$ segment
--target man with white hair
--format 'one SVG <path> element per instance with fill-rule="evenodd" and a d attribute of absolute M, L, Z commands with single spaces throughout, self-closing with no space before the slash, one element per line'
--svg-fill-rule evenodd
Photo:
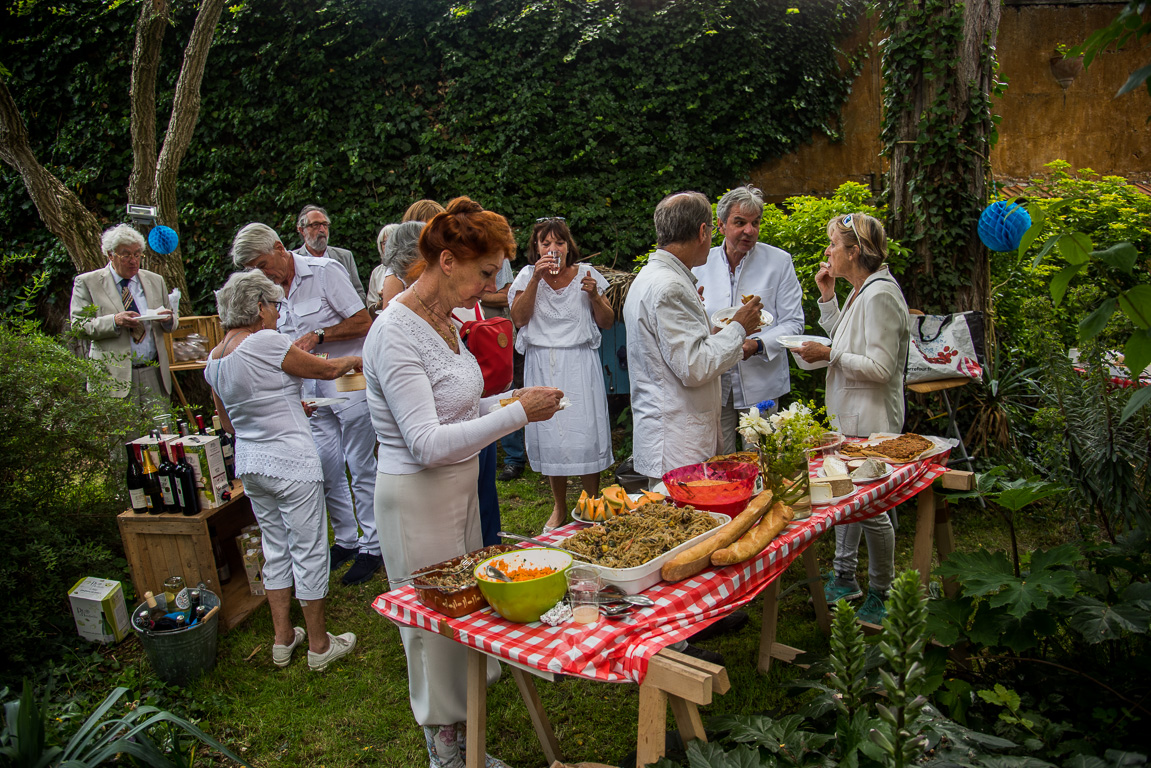
<path fill-rule="evenodd" d="M 790 391 L 789 356 L 777 340 L 782 335 L 798 335 L 804 332 L 801 286 L 796 276 L 790 253 L 758 241 L 764 205 L 762 192 L 748 184 L 729 191 L 717 203 L 716 216 L 724 242 L 710 250 L 706 263 L 692 270 L 703 288 L 703 299 L 708 316 L 739 303 L 743 295 L 757 295 L 774 319 L 772 324 L 748 336 L 743 343 L 742 360 L 721 377 L 721 432 L 724 453 L 735 453 L 739 414 L 764 400 L 773 400 L 777 409 L 780 398 Z"/>
<path fill-rule="evenodd" d="M 351 251 L 329 245 L 331 221 L 325 210 L 313 204 L 309 204 L 302 209 L 297 219 L 297 232 L 305 243 L 292 253 L 302 256 L 320 258 L 332 258 L 339 262 L 345 269 L 353 287 L 363 303 L 367 306 L 366 294 Z"/>
<path fill-rule="evenodd" d="M 348 585 L 366 582 L 382 565 L 381 549 L 375 524 L 374 503 L 376 464 L 374 454 L 376 438 L 368 410 L 365 391 L 338 392 L 333 381 L 306 380 L 303 389 L 305 399 L 338 398 L 342 401 L 318 406 L 311 417 L 312 432 L 323 466 L 326 504 L 336 541 L 330 549 L 330 566 L 332 570 L 354 558 L 354 562 L 341 581 Z M 243 226 L 234 239 L 232 250 L 233 263 L 240 269 L 258 269 L 283 289 L 285 296 L 278 323 L 278 330 L 293 339 L 293 343 L 305 352 L 334 357 L 361 356 L 363 341 L 372 323 L 365 307 L 353 288 L 345 269 L 337 260 L 315 258 L 288 251 L 274 230 L 260 222 Z M 350 472 L 351 490 L 346 479 Z"/>
<path fill-rule="evenodd" d="M 178 319 L 176 308 L 170 306 L 168 288 L 163 276 L 141 268 L 146 246 L 144 237 L 128 224 L 121 224 L 103 232 L 101 247 L 110 260 L 105 267 L 76 276 L 70 303 L 70 317 L 80 336 L 90 342 L 88 356 L 104 363 L 117 384 L 111 393 L 117 397 L 131 397 L 143 406 L 149 401 L 168 398 L 171 387 L 171 374 L 163 333 L 175 329 Z"/>
<path fill-rule="evenodd" d="M 633 458 L 635 470 L 648 477 L 650 485 L 656 485 L 669 470 L 704 461 L 720 449 L 720 375 L 741 360 L 745 338 L 758 327 L 761 304 L 757 297 L 738 308 L 730 324 L 713 334 L 691 270 L 707 261 L 711 240 L 711 208 L 708 199 L 698 192 L 682 192 L 665 197 L 654 210 L 657 248 L 631 285 L 624 309 L 633 424 Z"/>

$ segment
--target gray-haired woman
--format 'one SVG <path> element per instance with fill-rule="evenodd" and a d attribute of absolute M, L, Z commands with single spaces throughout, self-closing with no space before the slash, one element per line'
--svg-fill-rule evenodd
<path fill-rule="evenodd" d="M 326 630 L 325 605 L 330 570 L 325 517 L 322 467 L 301 400 L 301 378 L 334 379 L 363 364 L 358 356 L 323 359 L 302 351 L 276 329 L 283 290 L 258 270 L 233 274 L 215 297 L 225 337 L 209 355 L 205 374 L 224 428 L 236 436 L 236 474 L 241 478 L 261 530 L 265 562 L 263 575 L 275 633 L 272 655 L 275 666 L 287 666 L 296 647 L 309 635 L 308 668 L 319 672 L 354 648 L 357 638 L 351 632 L 336 636 Z M 307 631 L 290 623 L 290 601 L 293 586 L 303 611 Z"/>
<path fill-rule="evenodd" d="M 412 282 L 408 277 L 409 270 L 420 258 L 418 247 L 420 235 L 425 225 L 423 221 L 410 221 L 402 223 L 391 233 L 385 246 L 382 263 L 386 270 L 380 295 L 383 307 L 387 305 L 394 297 L 405 290 Z"/>
<path fill-rule="evenodd" d="M 385 250 L 387 241 L 400 225 L 396 223 L 390 223 L 382 227 L 378 234 L 376 243 L 381 262 L 372 271 L 367 292 L 369 314 L 373 317 L 381 310 L 384 303 L 381 299 L 381 294 L 387 274 L 387 266 L 385 258 Z"/>

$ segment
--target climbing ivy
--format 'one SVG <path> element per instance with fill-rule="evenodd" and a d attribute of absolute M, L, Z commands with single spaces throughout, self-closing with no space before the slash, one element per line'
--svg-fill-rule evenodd
<path fill-rule="evenodd" d="M 198 312 L 212 312 L 211 293 L 231 269 L 226 254 L 235 229 L 254 219 L 271 224 L 295 247 L 294 216 L 308 201 L 327 206 L 334 223 L 332 244 L 353 249 L 365 280 L 375 262 L 375 233 L 419 197 L 445 200 L 464 193 L 510 218 L 522 246 L 536 217 L 565 215 L 586 253 L 601 253 L 598 261 L 626 268 L 653 240 L 651 216 L 655 203 L 672 190 L 695 188 L 712 197 L 747 178 L 751 169 L 820 135 L 839 138 L 838 114 L 850 87 L 856 59 L 836 43 L 852 30 L 863 0 L 389 0 L 322 0 L 314 4 L 248 0 L 225 11 L 205 73 L 200 120 L 179 180 L 180 222 L 190 292 Z M 41 162 L 51 166 L 108 224 L 121 220 L 130 159 L 127 90 L 135 4 L 85 0 L 31 4 L 23 16 L 5 18 L 3 60 Z M 0 165 L 0 240 L 9 253 L 34 255 L 27 270 L 48 268 L 57 295 L 66 298 L 72 272 L 63 251 L 43 229 L 17 175 Z M 161 66 L 158 110 L 169 108 L 180 51 L 171 41 L 187 38 L 196 4 L 178 4 Z M 10 304 L 28 273 L 0 275 L 0 309 Z"/>

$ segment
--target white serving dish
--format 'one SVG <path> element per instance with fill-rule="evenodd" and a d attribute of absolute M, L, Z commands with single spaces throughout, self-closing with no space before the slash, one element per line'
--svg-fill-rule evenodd
<path fill-rule="evenodd" d="M 707 512 L 718 523 L 717 527 L 681 544 L 651 561 L 642 565 L 624 569 L 594 565 L 601 575 L 605 583 L 615 585 L 627 594 L 639 594 L 663 580 L 660 572 L 663 564 L 681 552 L 716 534 L 722 525 L 731 520 L 725 515 L 712 512 Z M 562 548 L 565 544 L 566 538 L 555 543 Z"/>
<path fill-rule="evenodd" d="M 848 475 L 855 485 L 868 485 L 884 479 L 890 475 L 892 471 L 891 465 L 881 461 L 886 466 L 887 470 L 883 475 L 871 478 L 865 478 L 857 479 Z M 817 476 L 821 478 L 825 477 L 824 470 L 822 466 L 817 471 Z"/>
<path fill-rule="evenodd" d="M 728 324 L 740 307 L 734 306 L 719 310 L 712 314 L 711 321 L 714 326 L 721 328 Z M 761 329 L 770 326 L 774 321 L 773 315 L 766 310 L 761 310 L 760 316 L 761 324 Z"/>

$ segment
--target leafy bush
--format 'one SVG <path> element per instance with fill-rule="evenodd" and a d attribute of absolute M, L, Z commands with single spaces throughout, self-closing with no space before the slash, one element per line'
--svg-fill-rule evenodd
<path fill-rule="evenodd" d="M 114 516 L 128 507 L 123 484 L 126 438 L 144 433 L 146 420 L 127 400 L 108 396 L 109 375 L 89 360 L 79 358 L 55 340 L 22 324 L 0 323 L 0 344 L 6 359 L 0 370 L 0 389 L 6 397 L 5 419 L 0 420 L 0 528 L 7 532 L 0 547 L 0 635 L 6 639 L 0 676 L 13 680 L 54 651 L 55 642 L 78 640 L 66 593 L 80 577 L 125 578 L 127 569 Z"/>

